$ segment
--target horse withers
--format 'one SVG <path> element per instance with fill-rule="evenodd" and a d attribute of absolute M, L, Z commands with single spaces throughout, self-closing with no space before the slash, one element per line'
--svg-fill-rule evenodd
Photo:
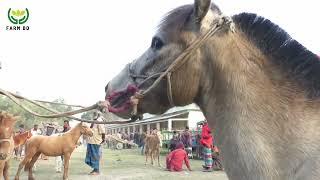
<path fill-rule="evenodd" d="M 9 175 L 10 159 L 13 153 L 14 147 L 14 142 L 13 138 L 14 130 L 14 126 L 16 122 L 17 117 L 15 117 L 9 114 L 0 111 L 0 180 L 4 177 L 5 180 L 9 180 Z"/>
<path fill-rule="evenodd" d="M 229 180 L 314 180 L 320 178 L 320 61 L 318 57 L 291 37 L 282 29 L 267 19 L 254 14 L 243 13 L 229 17 L 224 16 L 218 7 L 209 0 L 195 0 L 194 4 L 178 7 L 167 14 L 161 22 L 157 31 L 152 40 L 151 45 L 144 54 L 129 64 L 114 78 L 109 82 L 105 89 L 107 97 L 130 86 L 136 86 L 141 91 L 136 95 L 140 98 L 137 109 L 137 114 L 149 113 L 156 114 L 163 113 L 173 106 L 183 106 L 194 102 L 200 107 L 211 127 L 215 129 L 215 143 L 220 149 L 223 164 Z M 120 107 L 131 98 L 125 93 L 112 98 L 109 104 L 113 107 Z M 132 107 L 115 114 L 124 118 L 131 118 Z"/>
<path fill-rule="evenodd" d="M 88 126 L 82 123 L 80 123 L 69 131 L 65 133 L 60 136 L 34 136 L 29 139 L 26 144 L 26 150 L 24 159 L 20 163 L 14 180 L 18 180 L 23 166 L 25 170 L 29 172 L 28 178 L 33 180 L 32 168 L 40 155 L 41 154 L 48 156 L 64 156 L 64 167 L 63 180 L 69 179 L 68 178 L 69 162 L 71 154 L 77 146 L 79 139 L 81 135 L 92 136 L 94 132 Z"/>

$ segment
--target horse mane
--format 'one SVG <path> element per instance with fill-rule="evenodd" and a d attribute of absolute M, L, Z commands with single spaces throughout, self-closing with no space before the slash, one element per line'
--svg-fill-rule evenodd
<path fill-rule="evenodd" d="M 315 98 L 320 96 L 320 62 L 319 57 L 310 51 L 302 45 L 297 41 L 292 38 L 287 32 L 269 20 L 255 14 L 247 13 L 241 13 L 232 17 L 235 24 L 237 28 L 245 34 L 249 40 L 259 48 L 264 55 L 268 58 L 275 64 L 279 66 L 281 70 L 285 72 L 287 76 L 293 79 L 298 82 L 299 86 L 306 90 L 307 97 L 311 98 Z"/>

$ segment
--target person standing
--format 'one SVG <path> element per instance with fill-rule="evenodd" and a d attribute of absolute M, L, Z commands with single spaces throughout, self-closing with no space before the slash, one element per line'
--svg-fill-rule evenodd
<path fill-rule="evenodd" d="M 204 122 L 203 124 L 201 138 L 200 142 L 203 147 L 203 153 L 204 163 L 203 167 L 205 172 L 210 171 L 212 171 L 212 165 L 213 161 L 212 156 L 212 150 L 211 148 L 213 144 L 213 139 L 210 128 L 209 127 L 207 122 Z"/>
<path fill-rule="evenodd" d="M 174 151 L 176 149 L 176 145 L 181 142 L 180 140 L 179 133 L 178 135 L 177 131 L 173 131 L 173 136 L 169 143 L 169 149 L 170 151 Z"/>
<path fill-rule="evenodd" d="M 85 161 L 86 164 L 90 166 L 90 167 L 94 169 L 90 172 L 90 175 L 99 175 L 100 173 L 100 159 L 102 154 L 101 149 L 101 143 L 102 145 L 105 141 L 105 129 L 103 125 L 102 124 L 98 124 L 92 123 L 90 127 L 93 131 L 93 135 L 92 137 L 88 137 L 87 142 L 87 151 Z M 93 116 L 93 120 L 96 121 L 102 121 L 102 120 L 99 113 L 95 112 L 94 112 Z"/>
<path fill-rule="evenodd" d="M 63 131 L 62 132 L 64 133 L 70 130 L 71 128 L 69 124 L 69 121 L 68 120 L 64 120 Z"/>
<path fill-rule="evenodd" d="M 190 131 L 188 126 L 187 125 L 185 129 L 182 133 L 181 136 L 181 140 L 185 147 L 186 152 L 188 153 L 188 157 L 192 157 L 192 133 Z"/>
<path fill-rule="evenodd" d="M 139 144 L 139 134 L 136 130 L 133 137 L 134 141 L 135 144 Z"/>
<path fill-rule="evenodd" d="M 56 173 L 60 173 L 62 172 L 63 160 L 64 160 L 63 156 L 57 156 L 55 157 L 56 167 Z M 69 121 L 68 120 L 64 120 L 63 130 L 62 131 L 60 130 L 61 133 L 56 133 L 57 136 L 60 136 L 62 132 L 63 133 L 64 133 L 70 130 L 71 128 L 69 124 Z"/>
<path fill-rule="evenodd" d="M 140 134 L 139 143 L 139 144 L 141 148 L 141 155 L 144 155 L 145 142 L 146 134 L 147 133 L 143 132 Z"/>
<path fill-rule="evenodd" d="M 21 145 L 17 148 L 16 157 L 19 159 L 23 158 L 21 157 L 24 156 L 25 145 Z M 20 124 L 19 127 L 19 129 L 17 133 L 20 134 L 24 133 L 25 131 L 25 129 L 24 124 Z"/>
<path fill-rule="evenodd" d="M 42 132 L 39 128 L 38 124 L 34 124 L 34 126 L 31 130 L 32 137 L 33 136 L 37 136 L 42 134 Z"/>

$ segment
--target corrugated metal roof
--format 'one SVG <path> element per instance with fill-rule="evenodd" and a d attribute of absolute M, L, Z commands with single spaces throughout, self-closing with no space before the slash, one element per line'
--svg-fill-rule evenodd
<path fill-rule="evenodd" d="M 147 117 L 146 118 L 144 114 L 144 119 L 136 121 L 136 122 L 126 124 L 126 126 L 131 125 L 144 123 L 149 122 L 155 122 L 167 119 L 174 118 L 174 117 L 182 115 L 190 112 L 191 111 L 200 111 L 200 110 L 197 106 L 193 105 L 187 105 L 189 106 L 180 107 L 176 107 L 169 110 L 165 113 L 161 115 L 154 115 Z M 107 125 L 107 127 L 112 127 L 119 126 L 119 125 L 111 125 Z M 122 126 L 124 125 L 120 125 L 120 126 Z"/>
<path fill-rule="evenodd" d="M 200 110 L 200 108 L 195 104 L 190 104 L 190 105 L 179 107 L 174 107 L 165 112 L 165 113 L 162 115 L 167 114 L 180 111 L 185 110 Z M 152 117 L 156 117 L 160 115 L 156 115 L 145 113 L 144 115 L 144 119 L 150 118 Z M 162 116 L 161 114 L 160 116 Z"/>

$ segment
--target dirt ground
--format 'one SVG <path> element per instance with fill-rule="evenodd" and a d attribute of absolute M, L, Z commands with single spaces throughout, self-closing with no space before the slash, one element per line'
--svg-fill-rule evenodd
<path fill-rule="evenodd" d="M 145 166 L 144 163 L 144 157 L 139 154 L 138 150 L 115 150 L 103 149 L 103 158 L 101 170 L 103 172 L 98 176 L 92 176 L 86 175 L 92 170 L 84 163 L 85 153 L 85 147 L 80 147 L 73 152 L 70 168 L 69 179 L 90 180 L 162 180 L 167 179 L 182 180 L 203 180 L 207 179 L 222 180 L 228 180 L 228 179 L 225 173 L 221 171 L 211 172 L 202 172 L 201 170 L 202 160 L 191 160 L 191 166 L 193 170 L 192 172 L 186 171 L 176 173 L 164 171 L 165 157 L 161 156 L 160 162 L 162 167 L 149 165 Z M 48 160 L 38 160 L 37 169 L 35 172 L 35 179 L 42 180 L 51 180 L 62 179 L 62 173 L 55 173 L 55 158 L 53 156 Z M 17 169 L 18 161 L 14 160 L 11 160 L 10 179 L 13 179 Z M 27 179 L 27 173 L 23 172 L 20 179 L 25 180 Z"/>

